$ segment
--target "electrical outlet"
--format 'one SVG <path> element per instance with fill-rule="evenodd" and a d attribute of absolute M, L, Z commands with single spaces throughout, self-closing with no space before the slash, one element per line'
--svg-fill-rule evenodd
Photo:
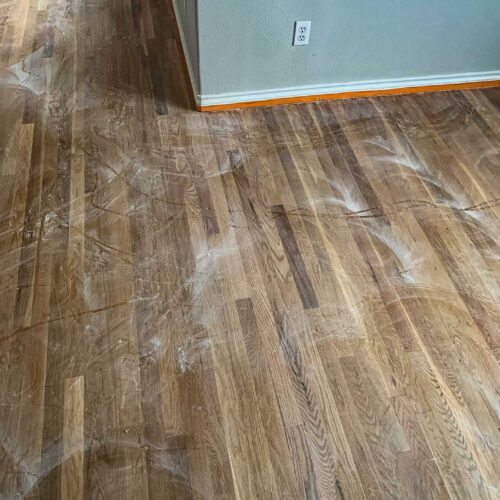
<path fill-rule="evenodd" d="M 294 34 L 293 45 L 297 46 L 304 45 L 308 45 L 311 26 L 311 21 L 295 21 L 295 29 Z"/>

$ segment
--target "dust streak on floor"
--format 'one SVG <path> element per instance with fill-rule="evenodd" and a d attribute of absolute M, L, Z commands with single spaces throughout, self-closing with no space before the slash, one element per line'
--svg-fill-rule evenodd
<path fill-rule="evenodd" d="M 342 498 L 499 498 L 499 447 L 500 149 L 500 89 L 330 102 L 202 115 L 189 110 L 171 9 L 160 0 L 6 0 L 0 4 L 0 491 L 2 498 L 80 499 L 209 498 Z"/>

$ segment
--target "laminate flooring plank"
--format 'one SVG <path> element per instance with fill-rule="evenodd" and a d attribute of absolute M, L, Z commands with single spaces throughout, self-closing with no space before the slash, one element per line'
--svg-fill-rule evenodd
<path fill-rule="evenodd" d="M 83 475 L 84 473 L 83 462 L 84 440 L 84 378 L 81 377 L 65 379 L 64 390 L 63 444 L 64 451 L 63 458 L 61 484 L 61 498 L 66 499 L 74 499 L 79 500 L 83 499 L 84 485 Z"/>
<path fill-rule="evenodd" d="M 475 421 L 476 426 L 479 422 L 476 416 L 475 420 L 471 410 L 463 412 L 460 406 L 455 406 L 455 398 L 468 399 L 469 403 L 466 407 L 471 409 L 475 406 L 472 402 L 473 392 L 469 392 L 467 381 L 459 376 L 454 375 L 459 365 L 455 364 L 457 360 L 453 353 L 455 349 L 452 343 L 453 335 L 450 327 L 455 319 L 450 315 L 447 303 L 433 307 L 432 313 L 441 315 L 443 319 L 435 322 L 433 339 L 426 335 L 427 330 L 426 326 L 419 332 L 419 321 L 415 315 L 415 304 L 419 303 L 419 310 L 425 310 L 426 306 L 425 302 L 415 297 L 411 302 L 405 301 L 405 307 L 417 327 L 416 333 L 425 347 L 425 352 L 429 353 L 429 348 L 433 354 L 432 362 L 439 373 L 441 383 L 449 390 L 448 397 L 452 397 L 450 403 L 465 421 Z M 468 456 L 464 460 L 470 460 L 471 466 L 475 470 L 473 474 L 485 474 L 487 484 L 496 482 L 493 463 L 483 455 L 484 446 L 467 436 L 468 432 L 468 424 L 463 427 L 465 442 L 470 444 L 470 449 L 456 449 L 463 459 L 462 451 Z M 383 125 L 374 114 L 369 126 L 377 129 L 377 137 L 382 137 Z M 457 303 L 457 299 L 453 299 L 453 292 L 457 293 L 447 280 L 448 276 L 445 274 L 440 282 L 450 290 L 452 303 Z M 418 227 L 410 217 L 405 217 L 406 221 L 405 227 L 407 231 L 419 231 Z M 419 241 L 423 249 L 428 244 L 426 238 L 415 237 L 414 241 Z M 384 198 L 389 200 L 392 193 L 400 192 L 396 189 L 386 191 Z M 397 227 L 395 223 L 395 216 L 389 215 L 392 231 Z M 417 285 L 422 278 L 425 284 L 426 279 L 413 271 Z M 430 263 L 433 254 L 426 252 L 426 262 Z M 485 423 L 490 429 L 487 433 L 491 434 L 491 424 Z M 434 269 L 439 269 L 441 265 L 436 263 Z M 453 434 L 449 436 L 455 446 Z M 360 111 L 366 114 L 367 106 Z M 457 317 L 459 311 L 455 311 L 453 316 Z M 443 357 L 442 352 L 446 352 L 447 358 Z M 368 158 L 374 157 L 373 152 Z M 372 142 L 366 141 L 370 146 Z M 385 271 L 390 276 L 390 271 Z M 414 258 L 415 263 L 419 260 Z M 437 333 L 442 330 L 441 334 Z"/>
<path fill-rule="evenodd" d="M 202 114 L 192 111 L 171 1 L 20 0 L 3 7 L 0 28 L 0 182 L 0 496 L 8 498 L 205 499 L 496 498 L 500 487 L 499 426 L 500 176 L 500 94 L 497 88 L 300 104 Z"/>

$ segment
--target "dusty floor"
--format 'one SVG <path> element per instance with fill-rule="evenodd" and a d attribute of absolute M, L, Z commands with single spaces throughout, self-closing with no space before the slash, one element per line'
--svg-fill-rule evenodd
<path fill-rule="evenodd" d="M 0 4 L 0 497 L 4 498 L 225 498 L 375 498 L 499 498 L 500 490 L 499 438 L 500 210 L 500 89 L 346 101 L 202 115 L 190 111 L 170 7 L 159 0 L 7 0 Z"/>

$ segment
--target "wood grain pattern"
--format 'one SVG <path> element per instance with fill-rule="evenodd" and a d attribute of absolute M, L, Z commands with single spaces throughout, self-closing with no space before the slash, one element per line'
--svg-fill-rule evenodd
<path fill-rule="evenodd" d="M 61 477 L 61 499 L 83 499 L 83 476 L 84 428 L 84 377 L 66 378 L 64 386 L 63 448 L 64 447 Z"/>
<path fill-rule="evenodd" d="M 202 499 L 498 498 L 500 489 L 499 387 L 500 261 L 500 88 L 339 101 L 203 114 L 192 112 L 171 5 L 162 0 L 11 0 L 0 5 L 0 383 L 0 497 L 5 498 Z"/>

